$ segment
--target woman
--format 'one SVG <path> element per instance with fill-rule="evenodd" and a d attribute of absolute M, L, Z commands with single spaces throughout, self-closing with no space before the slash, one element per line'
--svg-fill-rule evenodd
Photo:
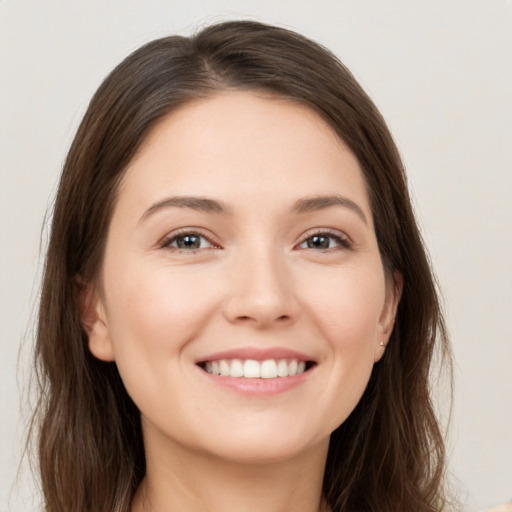
<path fill-rule="evenodd" d="M 399 154 L 380 114 L 349 72 L 330 52 L 291 31 L 243 20 L 208 27 L 191 38 L 171 37 L 151 42 L 128 57 L 106 79 L 93 98 L 68 155 L 57 194 L 41 299 L 36 358 L 41 381 L 39 462 L 47 511 L 288 510 L 305 511 L 443 511 L 444 444 L 431 403 L 428 381 L 434 351 L 447 355 L 449 348 L 432 274 L 414 218 Z"/>

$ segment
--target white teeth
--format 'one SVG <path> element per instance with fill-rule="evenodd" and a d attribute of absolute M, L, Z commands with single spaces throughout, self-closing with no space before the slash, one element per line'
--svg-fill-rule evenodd
<path fill-rule="evenodd" d="M 284 360 L 280 360 L 277 365 L 277 375 L 280 377 L 286 377 L 289 375 L 288 366 L 287 362 Z"/>
<path fill-rule="evenodd" d="M 282 360 L 269 359 L 261 362 L 249 359 L 244 361 L 239 359 L 227 360 L 224 359 L 216 361 L 206 361 L 203 368 L 207 372 L 215 375 L 235 377 L 272 379 L 279 377 L 295 376 L 304 373 L 306 369 L 306 362 L 294 359 L 290 360 L 280 359 Z"/>
<path fill-rule="evenodd" d="M 226 360 L 221 360 L 220 362 L 219 360 L 219 365 L 220 375 L 223 376 L 229 376 L 230 374 L 230 367 Z"/>
<path fill-rule="evenodd" d="M 277 376 L 277 365 L 275 361 L 273 360 L 266 360 L 261 363 L 261 377 L 264 378 L 276 378 Z"/>
<path fill-rule="evenodd" d="M 244 377 L 247 378 L 260 378 L 261 376 L 261 366 L 259 362 L 254 360 L 246 360 L 244 363 Z"/>
<path fill-rule="evenodd" d="M 232 360 L 231 365 L 230 376 L 233 377 L 240 377 L 244 376 L 244 366 L 241 360 L 235 359 L 236 360 Z"/>

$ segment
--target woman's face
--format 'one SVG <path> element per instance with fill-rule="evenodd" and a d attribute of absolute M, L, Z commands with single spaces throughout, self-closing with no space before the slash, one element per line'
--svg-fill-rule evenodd
<path fill-rule="evenodd" d="M 98 359 L 115 360 L 127 390 L 141 412 L 146 445 L 162 451 L 173 447 L 239 461 L 279 461 L 317 447 L 325 449 L 330 433 L 346 419 L 361 397 L 375 362 L 381 357 L 393 323 L 397 294 L 385 277 L 376 239 L 368 197 L 358 161 L 333 131 L 317 114 L 303 105 L 253 92 L 227 92 L 186 104 L 165 118 L 151 133 L 125 173 L 110 227 L 98 288 L 89 287 L 82 298 L 82 319 L 89 336 L 90 350 Z"/>

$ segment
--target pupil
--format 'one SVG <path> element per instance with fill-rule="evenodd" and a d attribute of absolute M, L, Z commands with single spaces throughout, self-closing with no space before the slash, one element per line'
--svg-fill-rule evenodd
<path fill-rule="evenodd" d="M 311 237 L 308 243 L 308 247 L 311 248 L 320 248 L 325 249 L 329 248 L 329 241 L 328 237 L 322 236 L 314 236 L 312 237 Z"/>
<path fill-rule="evenodd" d="M 200 239 L 198 236 L 192 235 L 187 235 L 182 237 L 178 238 L 177 243 L 178 247 L 181 248 L 191 248 L 196 249 L 200 247 Z"/>

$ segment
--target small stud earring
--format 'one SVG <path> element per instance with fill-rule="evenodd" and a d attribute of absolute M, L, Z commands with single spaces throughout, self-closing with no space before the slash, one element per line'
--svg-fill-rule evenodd
<path fill-rule="evenodd" d="M 384 342 L 382 341 L 380 341 L 380 346 L 384 347 Z"/>

